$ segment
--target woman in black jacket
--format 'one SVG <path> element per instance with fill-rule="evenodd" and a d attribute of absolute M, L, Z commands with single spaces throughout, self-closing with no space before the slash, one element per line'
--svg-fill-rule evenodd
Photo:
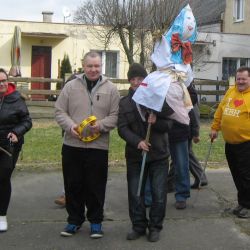
<path fill-rule="evenodd" d="M 8 76 L 5 70 L 0 68 L 0 232 L 7 231 L 8 227 L 6 215 L 10 200 L 11 194 L 11 175 L 15 167 L 24 139 L 23 135 L 32 127 L 32 122 L 28 110 L 24 101 L 21 97 L 19 92 L 17 92 L 14 84 L 8 82 Z"/>

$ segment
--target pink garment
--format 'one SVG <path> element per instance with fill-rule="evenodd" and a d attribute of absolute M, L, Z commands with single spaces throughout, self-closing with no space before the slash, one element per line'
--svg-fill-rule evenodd
<path fill-rule="evenodd" d="M 192 107 L 188 108 L 186 107 L 183 101 L 183 90 L 181 86 L 178 82 L 171 82 L 170 87 L 169 85 L 168 91 L 166 97 L 166 101 L 169 106 L 174 110 L 174 113 L 169 117 L 172 119 L 184 124 L 188 125 L 190 121 L 189 115 L 188 114 L 191 108 Z"/>

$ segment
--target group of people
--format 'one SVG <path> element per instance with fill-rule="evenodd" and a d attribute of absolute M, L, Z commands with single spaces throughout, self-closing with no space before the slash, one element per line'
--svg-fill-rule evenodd
<path fill-rule="evenodd" d="M 148 109 L 134 102 L 133 95 L 148 73 L 141 65 L 136 63 L 131 65 L 128 72 L 128 80 L 130 84 L 128 95 L 120 99 L 119 95 L 114 85 L 101 74 L 101 59 L 98 53 L 90 52 L 85 55 L 83 62 L 84 73 L 77 76 L 65 86 L 56 103 L 56 120 L 65 132 L 62 154 L 62 160 L 66 202 L 66 209 L 68 213 L 68 223 L 61 233 L 62 236 L 71 236 L 77 232 L 85 220 L 85 207 L 87 211 L 86 216 L 90 224 L 90 238 L 103 238 L 102 224 L 103 216 L 103 207 L 105 199 L 105 189 L 107 181 L 107 154 L 104 160 L 102 154 L 108 153 L 108 142 L 107 138 L 110 130 L 117 126 L 119 136 L 126 141 L 125 153 L 127 172 L 129 214 L 132 225 L 131 231 L 127 234 L 127 240 L 134 240 L 146 234 L 148 229 L 148 240 L 154 242 L 159 240 L 166 208 L 166 197 L 168 190 L 169 156 L 172 160 L 175 183 L 176 209 L 186 209 L 186 200 L 190 195 L 189 168 L 194 176 L 195 181 L 191 187 L 196 188 L 207 185 L 207 178 L 192 150 L 192 141 L 195 143 L 199 142 L 199 128 L 197 106 L 197 99 L 192 98 L 194 108 L 190 114 L 191 124 L 184 127 L 170 118 L 173 110 L 165 103 L 161 112 L 152 112 Z M 78 126 L 83 120 L 92 115 L 97 116 L 97 121 L 88 127 L 90 134 L 101 133 L 98 138 L 90 142 L 82 142 L 79 138 Z M 143 152 L 147 152 L 142 187 L 138 196 L 138 186 L 142 164 Z M 151 199 L 149 216 L 147 218 L 146 207 L 146 183 L 149 183 Z M 149 142 L 146 140 L 147 128 L 151 124 L 151 130 Z M 99 157 L 92 157 L 92 151 L 95 155 L 101 153 Z M 215 138 L 215 132 L 211 132 L 211 137 Z M 250 80 L 248 76 L 246 85 L 250 84 Z M 248 213 L 249 206 L 244 205 Z M 249 195 L 249 190 L 243 189 Z M 183 148 L 188 150 L 184 153 Z"/>
<path fill-rule="evenodd" d="M 88 52 L 83 59 L 83 67 L 84 73 L 76 76 L 64 86 L 55 104 L 55 118 L 57 122 L 64 131 L 64 139 L 62 149 L 62 166 L 66 201 L 67 219 L 67 224 L 60 234 L 65 237 L 75 235 L 87 218 L 90 224 L 90 237 L 95 239 L 103 237 L 103 231 L 102 226 L 108 169 L 109 132 L 117 126 L 119 135 L 126 142 L 125 153 L 127 172 L 129 214 L 132 226 L 127 236 L 127 240 L 135 240 L 148 232 L 147 238 L 151 242 L 159 241 L 166 210 L 166 198 L 168 190 L 169 156 L 172 160 L 175 183 L 176 209 L 186 209 L 186 200 L 190 195 L 189 167 L 195 179 L 192 188 L 198 188 L 207 184 L 207 179 L 192 150 L 192 142 L 199 143 L 199 126 L 197 122 L 194 130 L 191 123 L 196 121 L 198 116 L 194 109 L 190 114 L 191 124 L 184 127 L 169 117 L 175 112 L 165 102 L 161 112 L 154 112 L 136 103 L 132 98 L 138 87 L 147 75 L 146 70 L 141 65 L 136 63 L 131 65 L 128 72 L 128 80 L 131 85 L 127 96 L 120 98 L 119 93 L 115 85 L 102 74 L 101 57 L 97 52 Z M 216 111 L 210 134 L 211 138 L 215 139 L 220 129 L 226 142 L 225 153 L 238 193 L 238 206 L 231 211 L 241 218 L 250 218 L 250 164 L 248 154 L 250 147 L 250 68 L 242 67 L 237 70 L 236 85 L 228 90 Z M 10 199 L 11 189 L 10 178 L 23 143 L 23 135 L 33 126 L 28 111 L 24 101 L 16 90 L 14 85 L 8 82 L 8 74 L 0 68 L 0 232 L 7 231 L 8 227 L 6 215 Z M 146 212 L 145 195 L 146 182 L 148 183 L 151 196 L 150 211 L 148 217 Z M 147 154 L 141 189 L 138 196 L 138 186 L 144 153 Z M 149 124 L 151 128 L 149 142 L 146 138 Z M 82 135 L 79 128 L 83 125 L 86 134 Z"/>

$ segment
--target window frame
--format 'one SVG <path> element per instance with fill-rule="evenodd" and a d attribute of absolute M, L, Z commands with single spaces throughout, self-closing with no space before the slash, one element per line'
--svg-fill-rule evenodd
<path fill-rule="evenodd" d="M 223 57 L 222 60 L 222 78 L 223 80 L 228 80 L 230 77 L 235 76 L 236 72 L 236 71 L 240 66 L 241 68 L 241 60 L 246 60 L 246 65 L 242 65 L 242 66 L 246 66 L 249 67 L 250 65 L 250 58 L 242 58 L 234 57 L 236 58 L 232 57 Z M 224 74 L 224 64 L 226 61 L 227 59 L 227 61 L 232 60 L 232 61 L 234 60 L 236 61 L 235 70 L 235 72 L 234 73 L 230 75 L 231 74 L 228 74 L 227 79 L 225 79 Z"/>
<path fill-rule="evenodd" d="M 110 78 L 114 79 L 119 78 L 119 67 L 120 63 L 119 58 L 120 52 L 117 50 L 91 50 L 94 51 L 100 54 L 101 55 L 102 65 L 102 74 L 108 77 L 109 78 Z M 107 76 L 106 73 L 107 72 L 106 67 L 106 57 L 107 53 L 116 53 L 116 67 L 115 71 L 116 75 L 115 77 L 111 76 Z"/>
<path fill-rule="evenodd" d="M 234 0 L 234 14 L 233 12 L 234 16 L 233 14 L 234 18 L 234 22 L 240 22 L 244 21 L 244 12 L 245 6 L 244 2 L 246 1 L 242 0 Z"/>

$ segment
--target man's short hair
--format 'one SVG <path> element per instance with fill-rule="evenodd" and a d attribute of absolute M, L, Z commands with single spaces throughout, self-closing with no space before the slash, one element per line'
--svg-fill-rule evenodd
<path fill-rule="evenodd" d="M 98 52 L 94 51 L 89 51 L 91 52 L 87 52 L 84 56 L 82 61 L 84 65 L 85 61 L 86 62 L 87 57 L 95 58 L 98 57 L 101 59 L 101 56 Z"/>
<path fill-rule="evenodd" d="M 2 68 L 0 68 L 0 73 L 4 73 L 6 76 L 7 81 L 8 79 L 9 78 L 7 73 L 6 70 L 5 70 Z"/>
<path fill-rule="evenodd" d="M 248 71 L 248 76 L 250 76 L 250 67 L 243 66 L 243 67 L 238 68 L 236 72 L 236 73 L 241 72 L 241 73 L 245 71 Z"/>

